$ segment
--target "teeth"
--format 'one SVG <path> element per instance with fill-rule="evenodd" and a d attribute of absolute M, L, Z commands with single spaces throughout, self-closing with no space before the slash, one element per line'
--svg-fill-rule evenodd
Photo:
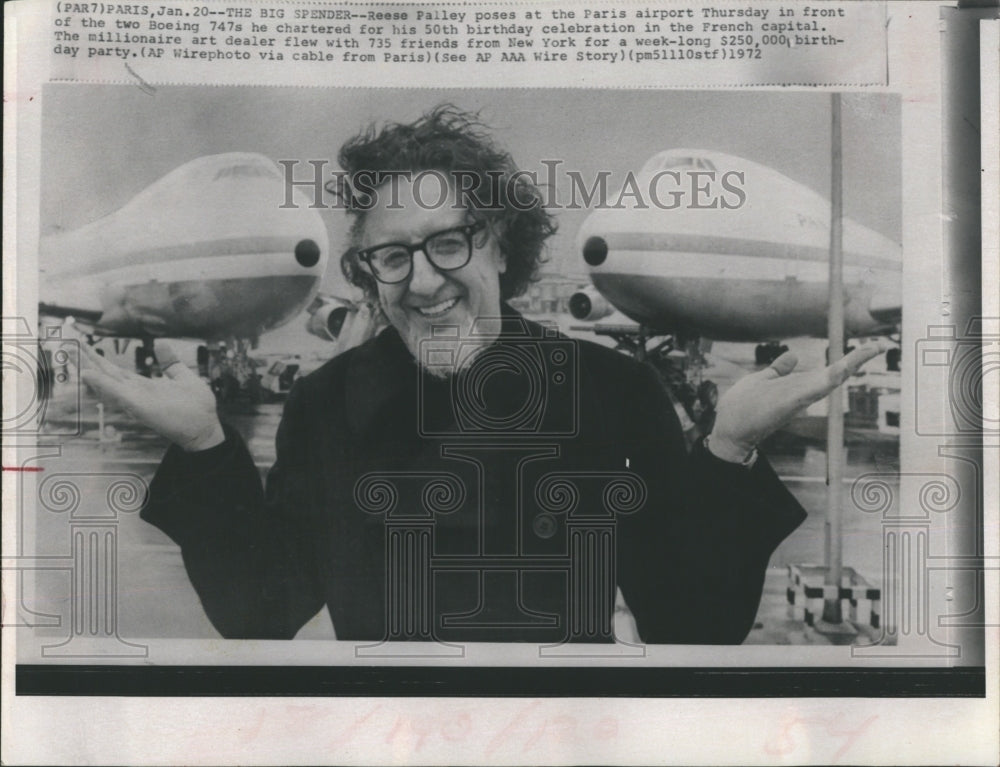
<path fill-rule="evenodd" d="M 446 300 L 434 305 L 426 307 L 415 307 L 418 312 L 423 316 L 428 317 L 432 317 L 439 316 L 447 312 L 457 304 L 460 298 L 455 298 Z"/>

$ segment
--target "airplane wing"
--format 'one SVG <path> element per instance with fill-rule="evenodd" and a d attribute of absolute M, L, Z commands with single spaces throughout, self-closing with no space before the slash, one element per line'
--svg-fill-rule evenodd
<path fill-rule="evenodd" d="M 71 317 L 73 326 L 77 331 L 90 335 L 108 338 L 136 339 L 143 337 L 141 333 L 135 332 L 128 332 L 128 328 L 122 328 L 113 318 L 109 319 L 108 312 L 96 309 L 45 302 L 39 302 L 39 317 L 63 320 Z"/>
<path fill-rule="evenodd" d="M 640 331 L 640 327 L 637 323 L 625 324 L 594 323 L 589 325 L 575 325 L 571 326 L 571 330 L 592 332 L 599 336 L 607 336 L 611 337 L 624 336 L 637 336 Z"/>
<path fill-rule="evenodd" d="M 39 304 L 39 315 L 42 316 L 64 319 L 71 317 L 82 322 L 96 325 L 104 312 L 98 310 L 88 309 L 58 305 L 41 302 Z"/>

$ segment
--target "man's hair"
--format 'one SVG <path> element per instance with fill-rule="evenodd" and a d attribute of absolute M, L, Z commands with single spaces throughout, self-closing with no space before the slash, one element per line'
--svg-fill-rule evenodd
<path fill-rule="evenodd" d="M 344 144 L 339 153 L 339 165 L 351 180 L 361 172 L 369 178 L 391 180 L 393 173 L 426 171 L 443 174 L 455 186 L 455 179 L 465 178 L 464 189 L 471 188 L 465 198 L 471 218 L 486 221 L 506 259 L 506 270 L 500 277 L 501 298 L 505 300 L 520 295 L 536 277 L 543 260 L 543 244 L 557 230 L 556 221 L 544 208 L 540 191 L 526 174 L 520 173 L 510 154 L 496 145 L 476 114 L 465 112 L 450 104 L 442 104 L 410 124 L 390 123 L 377 130 L 374 124 Z M 347 213 L 354 218 L 351 231 L 352 246 L 342 255 L 341 266 L 346 278 L 372 298 L 377 294 L 377 284 L 368 272 L 361 267 L 357 256 L 368 206 L 357 202 L 348 187 Z M 457 201 L 449 199 L 448 206 Z"/>

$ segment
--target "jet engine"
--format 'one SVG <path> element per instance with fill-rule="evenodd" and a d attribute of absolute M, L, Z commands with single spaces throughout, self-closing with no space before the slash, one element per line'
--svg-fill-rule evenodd
<path fill-rule="evenodd" d="M 352 308 L 348 302 L 330 298 L 316 298 L 318 304 L 314 309 L 310 307 L 310 316 L 305 327 L 309 333 L 325 340 L 332 341 L 337 340 L 343 328 L 346 319 Z"/>
<path fill-rule="evenodd" d="M 570 312 L 575 319 L 592 321 L 601 319 L 611 314 L 614 310 L 611 304 L 593 287 L 587 287 L 571 295 L 569 302 Z"/>

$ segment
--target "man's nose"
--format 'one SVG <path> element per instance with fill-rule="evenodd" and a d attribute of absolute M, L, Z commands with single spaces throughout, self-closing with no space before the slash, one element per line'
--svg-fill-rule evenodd
<path fill-rule="evenodd" d="M 441 272 L 434 267 L 421 248 L 413 253 L 413 264 L 409 287 L 410 292 L 431 295 L 441 286 L 445 279 Z"/>

